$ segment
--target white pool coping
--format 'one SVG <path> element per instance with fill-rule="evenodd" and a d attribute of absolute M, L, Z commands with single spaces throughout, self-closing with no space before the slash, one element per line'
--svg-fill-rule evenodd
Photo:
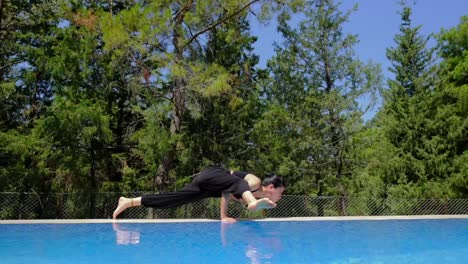
<path fill-rule="evenodd" d="M 220 222 L 219 220 L 213 219 L 119 219 L 115 220 L 111 219 L 36 219 L 32 220 L 0 220 L 0 225 L 3 224 L 78 224 L 101 223 L 181 223 L 212 222 Z M 374 220 L 378 221 L 385 220 L 400 220 L 443 219 L 468 219 L 468 215 L 412 215 L 408 216 L 354 216 L 332 217 L 300 217 L 278 218 L 250 219 L 239 219 L 239 221 L 295 221 L 345 221 Z"/>

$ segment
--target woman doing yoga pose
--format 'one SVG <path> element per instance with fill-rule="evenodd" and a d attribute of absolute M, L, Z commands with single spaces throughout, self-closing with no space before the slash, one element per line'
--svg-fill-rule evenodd
<path fill-rule="evenodd" d="M 199 175 L 195 177 L 191 183 L 180 190 L 176 192 L 150 195 L 145 195 L 141 197 L 133 198 L 120 197 L 118 205 L 113 214 L 113 219 L 116 219 L 119 214 L 128 208 L 141 205 L 160 209 L 176 207 L 188 203 L 193 202 L 210 197 L 221 198 L 220 209 L 221 220 L 224 222 L 235 222 L 236 220 L 227 215 L 227 211 L 228 203 L 231 198 L 246 204 L 248 209 L 252 211 L 275 208 L 277 202 L 281 197 L 284 190 L 283 178 L 273 175 L 266 178 L 262 181 L 253 174 L 239 171 L 231 171 L 219 166 L 211 166 L 201 171 Z"/>

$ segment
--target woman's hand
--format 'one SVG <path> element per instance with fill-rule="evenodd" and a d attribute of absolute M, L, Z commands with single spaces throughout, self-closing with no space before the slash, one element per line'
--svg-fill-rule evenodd
<path fill-rule="evenodd" d="M 221 222 L 224 223 L 235 223 L 236 221 L 236 219 L 229 217 L 223 217 L 222 219 L 221 217 Z"/>

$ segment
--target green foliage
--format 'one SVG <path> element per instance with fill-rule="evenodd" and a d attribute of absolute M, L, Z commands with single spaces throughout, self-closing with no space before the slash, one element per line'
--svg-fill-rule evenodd
<path fill-rule="evenodd" d="M 169 128 L 170 124 L 166 119 L 168 114 L 168 110 L 169 106 L 157 106 L 151 107 L 144 111 L 143 116 L 145 119 L 145 126 L 132 136 L 131 140 L 137 142 L 139 148 L 133 149 L 133 154 L 140 159 L 146 164 L 145 169 L 143 172 L 139 172 L 140 177 L 151 176 L 156 173 L 159 163 L 163 160 L 165 153 L 167 153 L 171 147 L 171 145 L 176 139 L 170 136 Z M 145 170 L 147 175 L 144 174 Z"/>
<path fill-rule="evenodd" d="M 412 25 L 410 7 L 403 7 L 400 33 L 395 36 L 395 46 L 386 50 L 394 77 L 388 82 L 389 88 L 384 94 L 384 106 L 372 122 L 364 124 L 360 117 L 371 107 L 381 87 L 381 67 L 374 62 L 363 63 L 353 52 L 359 36 L 344 33 L 343 28 L 355 9 L 343 12 L 336 1 L 218 1 L 79 1 L 58 0 L 54 1 L 4 1 L 0 23 L 0 171 L 0 191 L 69 192 L 124 192 L 179 189 L 205 166 L 216 163 L 232 168 L 254 172 L 259 176 L 273 172 L 285 175 L 289 194 L 307 194 L 313 196 L 367 197 L 369 211 L 404 212 L 413 205 L 398 207 L 398 199 L 431 197 L 454 198 L 468 196 L 467 168 L 468 85 L 466 76 L 468 61 L 468 19 L 463 17 L 458 26 L 438 34 L 438 54 L 426 48 L 429 37 L 420 37 L 420 28 Z M 257 69 L 258 56 L 252 52 L 256 36 L 251 35 L 250 24 L 252 11 L 261 22 L 267 22 L 278 13 L 278 29 L 285 41 L 275 44 L 276 55 L 268 62 L 267 69 Z M 76 215 L 83 216 L 101 203 L 94 197 L 89 201 L 82 197 L 67 205 Z M 342 199 L 341 208 L 331 210 L 335 214 L 363 210 Z M 330 208 L 308 204 L 309 212 L 322 215 L 331 214 Z M 295 12 L 302 12 L 304 19 L 295 27 L 289 22 Z M 15 213 L 6 207 L 0 213 L 0 218 Z M 191 212 L 178 210 L 176 216 Z"/>
<path fill-rule="evenodd" d="M 460 189 L 452 188 L 464 182 L 458 180 L 459 169 L 456 162 L 464 151 L 462 144 L 466 127 L 464 120 L 458 113 L 449 82 L 443 81 L 437 81 L 435 67 L 431 67 L 433 51 L 426 48 L 427 39 L 419 35 L 420 27 L 413 27 L 411 23 L 411 8 L 404 5 L 402 15 L 402 24 L 400 28 L 400 33 L 395 36 L 396 47 L 387 49 L 387 56 L 392 63 L 391 71 L 395 74 L 395 78 L 388 82 L 389 88 L 384 97 L 384 108 L 373 123 L 377 125 L 380 143 L 373 146 L 369 146 L 367 151 L 377 152 L 381 154 L 370 157 L 366 170 L 359 172 L 363 180 L 375 178 L 379 179 L 379 195 L 390 199 L 443 197 L 448 198 L 460 197 Z M 439 80 L 445 80 L 446 73 L 438 69 Z M 372 195 L 371 189 L 363 192 Z M 447 65 L 444 60 L 441 66 Z M 361 185 L 364 190 L 368 189 Z"/>
<path fill-rule="evenodd" d="M 99 166 L 104 146 L 112 140 L 112 134 L 109 128 L 109 118 L 104 114 L 102 109 L 99 105 L 83 100 L 78 104 L 64 98 L 56 97 L 50 109 L 50 114 L 38 120 L 33 133 L 39 138 L 45 140 L 48 144 L 43 155 L 47 157 L 46 162 L 56 173 L 52 183 L 53 188 L 59 190 L 64 188 L 69 190 L 87 188 L 97 188 L 88 185 L 88 179 L 99 176 L 94 171 L 99 169 Z"/>
<path fill-rule="evenodd" d="M 49 110 L 50 114 L 45 117 L 40 119 L 36 127 L 40 137 L 47 137 L 53 144 L 57 141 L 57 145 L 76 147 L 84 147 L 91 144 L 94 141 L 100 141 L 105 143 L 111 140 L 111 134 L 109 128 L 109 118 L 103 114 L 103 111 L 99 104 L 92 103 L 86 100 L 81 100 L 78 104 L 70 100 L 60 97 L 56 97 L 53 104 Z"/>
<path fill-rule="evenodd" d="M 468 52 L 466 49 L 468 46 L 468 16 L 462 17 L 458 26 L 449 30 L 443 30 L 437 37 L 439 41 L 440 51 L 440 56 L 444 59 L 442 66 L 443 76 L 445 76 L 447 80 L 446 88 L 451 96 L 456 97 L 458 109 L 462 116 L 467 117 L 468 113 L 468 82 L 466 77 L 468 70 Z"/>
<path fill-rule="evenodd" d="M 15 84 L 11 82 L 5 82 L 0 85 L 0 99 L 1 101 L 5 101 L 9 97 L 12 95 L 15 89 Z"/>
<path fill-rule="evenodd" d="M 41 151 L 44 151 L 45 142 L 35 136 L 23 135 L 15 131 L 10 131 L 5 133 L 0 133 L 0 148 L 3 158 L 6 163 L 0 171 L 1 191 L 29 191 L 30 189 L 34 189 L 40 191 L 47 187 L 45 182 L 47 178 L 51 173 L 50 169 L 46 167 L 42 159 Z"/>
<path fill-rule="evenodd" d="M 307 193 L 313 195 L 346 195 L 351 176 L 357 161 L 348 151 L 352 146 L 351 137 L 362 129 L 360 117 L 362 110 L 356 101 L 362 96 L 374 96 L 380 85 L 380 68 L 372 63 L 364 64 L 354 55 L 353 47 L 357 42 L 357 37 L 353 35 L 344 35 L 342 27 L 349 18 L 352 10 L 344 13 L 340 11 L 339 6 L 333 2 L 309 1 L 304 10 L 305 18 L 295 30 L 288 25 L 289 14 L 285 13 L 280 16 L 278 30 L 283 34 L 285 41 L 283 45 L 276 44 L 276 55 L 268 64 L 272 74 L 270 82 L 266 84 L 264 90 L 266 98 L 267 110 L 257 124 L 256 130 L 259 158 L 266 170 L 279 170 L 287 175 L 292 187 L 287 190 L 296 193 Z"/>

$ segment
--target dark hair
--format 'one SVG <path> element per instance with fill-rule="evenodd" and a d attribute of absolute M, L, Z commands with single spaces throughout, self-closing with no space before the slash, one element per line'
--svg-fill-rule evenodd
<path fill-rule="evenodd" d="M 270 184 L 273 184 L 274 188 L 286 187 L 285 186 L 285 185 L 282 177 L 274 174 L 266 174 L 266 176 L 263 180 L 262 182 L 262 186 L 266 186 Z"/>

